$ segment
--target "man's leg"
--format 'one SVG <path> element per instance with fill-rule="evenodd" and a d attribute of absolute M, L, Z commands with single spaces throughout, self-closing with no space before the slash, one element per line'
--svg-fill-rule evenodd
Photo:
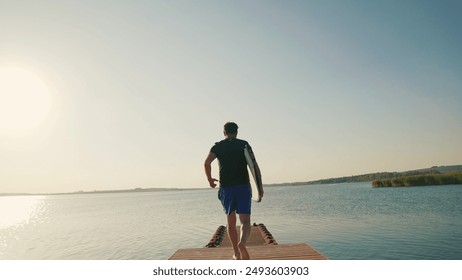
<path fill-rule="evenodd" d="M 233 212 L 229 215 L 227 215 L 227 229 L 228 235 L 234 251 L 234 255 L 233 258 L 237 260 L 241 260 L 241 254 L 238 245 L 238 234 L 236 226 L 236 212 Z"/>
<path fill-rule="evenodd" d="M 246 248 L 246 243 L 248 238 L 250 234 L 251 229 L 250 218 L 250 214 L 239 214 L 239 218 L 241 223 L 241 229 L 240 240 L 238 244 L 239 251 L 242 259 L 245 260 L 249 260 L 250 258 Z"/>

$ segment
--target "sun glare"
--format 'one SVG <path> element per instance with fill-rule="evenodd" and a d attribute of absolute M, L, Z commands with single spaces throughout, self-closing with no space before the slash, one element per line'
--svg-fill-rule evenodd
<path fill-rule="evenodd" d="M 0 229 L 9 227 L 13 226 L 17 226 L 25 224 L 30 223 L 32 219 L 37 218 L 39 214 L 44 211 L 44 196 L 18 196 L 16 197 L 12 196 L 10 197 L 0 197 Z"/>
<path fill-rule="evenodd" d="M 13 135 L 20 135 L 31 131 L 37 128 L 46 121 L 50 114 L 52 103 L 51 95 L 47 84 L 38 76 L 34 73 L 21 68 L 9 67 L 0 67 L 0 134 Z"/>

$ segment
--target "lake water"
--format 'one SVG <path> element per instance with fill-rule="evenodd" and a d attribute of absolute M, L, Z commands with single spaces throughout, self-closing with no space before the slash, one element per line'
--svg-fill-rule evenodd
<path fill-rule="evenodd" d="M 220 206 L 215 189 L 165 191 L 145 193 L 119 193 L 0 197 L 0 259 L 105 259 L 166 259 L 179 248 L 202 247 L 207 244 L 218 226 L 225 223 L 225 217 Z M 264 223 L 279 243 L 307 243 L 332 259 L 462 259 L 462 185 L 401 188 L 372 189 L 369 183 L 282 187 L 269 187 L 265 189 L 265 196 L 262 202 L 253 204 L 252 222 Z"/>

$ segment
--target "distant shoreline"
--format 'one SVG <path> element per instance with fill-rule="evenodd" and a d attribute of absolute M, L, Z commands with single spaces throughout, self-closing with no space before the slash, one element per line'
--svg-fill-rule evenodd
<path fill-rule="evenodd" d="M 402 172 L 383 172 L 371 173 L 359 175 L 348 176 L 317 180 L 313 181 L 301 182 L 281 183 L 264 185 L 265 186 L 293 186 L 304 185 L 327 184 L 352 183 L 367 182 L 372 182 L 376 180 L 381 180 L 397 178 L 406 176 L 410 176 L 432 174 L 445 174 L 455 172 L 462 172 L 462 165 L 454 165 L 450 166 L 435 166 L 428 168 L 413 170 L 406 171 Z"/>
<path fill-rule="evenodd" d="M 376 180 L 372 182 L 372 187 L 375 188 L 398 187 L 428 186 L 445 185 L 462 184 L 462 172 L 455 172 L 457 173 L 443 174 L 428 174 L 413 176 L 409 176 L 390 179 L 380 180 Z"/>
<path fill-rule="evenodd" d="M 291 186 L 327 184 L 352 183 L 369 182 L 391 180 L 403 177 L 407 177 L 429 175 L 450 175 L 454 173 L 462 173 L 462 165 L 452 165 L 450 166 L 435 166 L 428 168 L 399 172 L 381 172 L 341 177 L 317 180 L 312 181 L 284 183 L 264 184 L 264 187 Z M 147 192 L 174 191 L 197 190 L 206 189 L 208 188 L 133 188 L 135 189 L 113 190 L 80 191 L 65 193 L 41 193 L 0 193 L 0 197 L 5 196 L 16 196 L 39 195 L 61 195 L 84 194 L 120 193 Z M 449 178 L 444 182 L 450 182 Z"/>

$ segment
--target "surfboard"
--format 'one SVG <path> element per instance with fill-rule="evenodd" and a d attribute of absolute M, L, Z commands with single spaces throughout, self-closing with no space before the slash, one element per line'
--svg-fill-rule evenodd
<path fill-rule="evenodd" d="M 256 160 L 254 154 L 252 150 L 249 145 L 248 147 L 247 144 L 244 149 L 245 159 L 246 157 L 247 164 L 252 174 L 254 180 L 254 184 L 251 184 L 252 190 L 252 200 L 259 202 L 261 201 L 263 194 L 263 187 L 261 175 L 260 170 L 256 168 Z"/>

